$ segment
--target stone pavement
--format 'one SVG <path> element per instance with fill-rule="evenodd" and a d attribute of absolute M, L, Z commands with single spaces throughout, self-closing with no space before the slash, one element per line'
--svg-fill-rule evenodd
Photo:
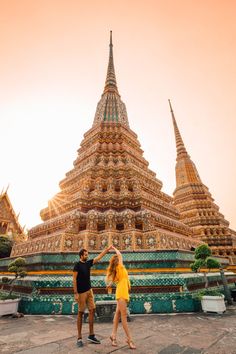
<path fill-rule="evenodd" d="M 175 354 L 179 353 L 190 354 L 202 353 L 207 354 L 236 354 L 236 306 L 230 306 L 224 315 L 199 313 L 189 314 L 166 314 L 140 315 L 132 316 L 132 320 L 129 324 L 137 349 L 133 352 L 137 354 Z M 117 354 L 124 353 L 131 353 L 131 351 L 126 344 L 121 324 L 119 325 L 118 336 L 118 348 L 112 347 L 108 338 L 111 331 L 111 323 L 95 323 L 95 332 L 97 336 L 101 341 L 101 345 L 91 344 L 86 344 L 86 338 L 88 334 L 88 323 L 83 324 L 83 339 L 86 345 L 82 348 L 76 348 L 76 316 L 56 316 L 26 316 L 22 318 L 0 317 L 0 354 L 7 354 L 13 353 L 24 354 L 51 354 L 58 353 L 62 354 L 73 353 L 113 353 Z"/>

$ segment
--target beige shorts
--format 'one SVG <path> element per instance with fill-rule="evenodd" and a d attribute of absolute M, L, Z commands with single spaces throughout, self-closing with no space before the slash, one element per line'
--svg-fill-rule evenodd
<path fill-rule="evenodd" d="M 79 293 L 79 297 L 78 302 L 79 312 L 84 312 L 86 307 L 89 309 L 87 310 L 91 310 L 95 309 L 96 305 L 95 307 L 94 297 L 92 289 L 89 290 L 83 293 Z"/>

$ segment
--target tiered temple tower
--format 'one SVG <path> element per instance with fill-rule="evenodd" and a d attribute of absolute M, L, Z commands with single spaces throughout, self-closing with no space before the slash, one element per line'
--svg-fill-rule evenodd
<path fill-rule="evenodd" d="M 177 165 L 179 186 L 175 192 L 175 199 L 162 192 L 162 184 L 148 167 L 148 163 L 145 159 L 136 134 L 130 129 L 125 105 L 121 100 L 116 81 L 113 58 L 113 46 L 111 37 L 108 68 L 104 91 L 98 103 L 92 128 L 85 134 L 72 169 L 60 183 L 60 192 L 48 202 L 48 206 L 40 212 L 43 222 L 30 230 L 28 241 L 13 247 L 12 258 L 23 254 L 26 260 L 28 276 L 14 284 L 14 293 L 21 297 L 20 311 L 29 314 L 76 314 L 79 305 L 74 301 L 72 278 L 73 263 L 78 260 L 78 251 L 82 246 L 90 250 L 93 256 L 111 242 L 123 251 L 124 261 L 129 272 L 132 290 L 129 306 L 131 313 L 147 313 L 196 311 L 198 305 L 193 297 L 197 290 L 205 287 L 204 278 L 201 274 L 188 274 L 193 257 L 192 247 L 196 247 L 202 241 L 195 231 L 199 228 L 206 229 L 193 223 L 200 210 L 217 214 L 221 227 L 225 232 L 225 239 L 230 241 L 228 225 L 214 203 L 207 189 L 201 182 L 196 170 L 185 149 L 175 121 L 175 127 L 177 139 L 178 161 Z M 107 295 L 104 277 L 111 254 L 107 254 L 99 264 L 94 267 L 91 274 L 95 300 L 111 300 L 113 295 Z M 208 276 L 210 287 L 222 289 L 221 277 L 218 272 Z M 0 271 L 3 277 L 7 275 L 9 259 L 0 261 Z M 235 277 L 231 272 L 227 277 L 228 284 L 234 287 Z M 9 291 L 9 284 L 3 284 L 0 278 L 0 285 L 3 290 Z M 107 308 L 103 308 L 96 314 L 107 313 Z M 223 266 L 228 265 L 228 260 L 221 258 Z M 207 218 L 212 226 L 213 218 Z"/>
<path fill-rule="evenodd" d="M 191 228 L 193 232 L 193 237 L 206 243 L 210 246 L 214 255 L 226 256 L 230 259 L 232 263 L 236 263 L 236 248 L 234 244 L 234 240 L 235 232 L 229 228 L 229 222 L 225 220 L 224 216 L 220 213 L 219 208 L 215 203 L 207 187 L 202 182 L 195 165 L 192 161 L 184 145 L 180 132 L 178 128 L 173 110 L 169 100 L 175 135 L 177 153 L 176 164 L 176 188 L 174 192 L 174 204 L 180 212 L 182 222 L 183 222 Z"/>
<path fill-rule="evenodd" d="M 84 247 L 90 250 L 101 250 L 110 242 L 123 250 L 184 249 L 189 250 L 200 242 L 193 239 L 191 229 L 181 221 L 178 210 L 173 204 L 173 198 L 161 191 L 162 183 L 148 167 L 148 162 L 144 159 L 142 150 L 136 134 L 130 129 L 125 105 L 122 101 L 117 86 L 113 57 L 112 33 L 110 39 L 108 67 L 104 90 L 97 107 L 92 128 L 85 134 L 72 169 L 60 183 L 60 192 L 48 202 L 48 206 L 40 212 L 43 223 L 31 229 L 27 243 L 13 247 L 12 256 L 42 252 L 72 252 Z"/>

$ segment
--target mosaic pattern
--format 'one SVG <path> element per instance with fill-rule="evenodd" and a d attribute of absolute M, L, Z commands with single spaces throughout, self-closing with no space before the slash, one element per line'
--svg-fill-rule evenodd
<path fill-rule="evenodd" d="M 131 287 L 131 298 L 129 307 L 131 313 L 155 313 L 195 311 L 199 310 L 199 304 L 193 295 L 200 289 L 204 288 L 204 278 L 202 274 L 186 273 L 189 270 L 189 265 L 193 260 L 193 253 L 185 251 L 166 251 L 140 252 L 124 252 L 123 255 L 125 264 L 129 272 Z M 17 280 L 14 290 L 16 294 L 20 294 L 22 298 L 20 307 L 20 311 L 29 314 L 72 314 L 78 311 L 77 304 L 73 301 L 72 273 L 65 272 L 73 268 L 73 264 L 78 258 L 78 254 L 50 254 L 27 256 L 26 259 L 29 269 L 34 271 L 34 267 L 40 267 L 37 274 L 29 274 L 26 278 Z M 107 295 L 105 281 L 105 270 L 111 255 L 107 254 L 100 263 L 94 267 L 91 278 L 96 300 L 115 300 L 114 289 L 112 295 Z M 210 287 L 222 289 L 221 280 L 219 273 L 212 273 L 208 275 Z M 236 275 L 231 272 L 227 272 L 227 278 L 229 286 L 233 287 L 236 280 Z M 9 259 L 4 259 L 0 261 L 0 269 L 3 276 L 6 269 Z M 3 291 L 7 291 L 10 287 L 6 284 L 3 285 Z M 159 273 L 163 268 L 166 269 L 165 273 Z M 95 256 L 98 253 L 92 253 L 91 258 Z M 59 271 L 65 271 L 62 274 L 58 274 Z M 180 265 L 182 270 L 177 270 Z M 182 272 L 184 268 L 186 272 Z"/>
<path fill-rule="evenodd" d="M 98 124 L 102 122 L 113 122 L 117 123 L 119 122 L 129 127 L 127 113 L 125 104 L 122 101 L 117 93 L 112 93 L 108 92 L 103 94 L 101 99 L 98 103 L 95 115 L 94 121 L 94 125 Z"/>
<path fill-rule="evenodd" d="M 200 302 L 190 297 L 182 296 L 177 297 L 174 299 L 154 296 L 146 298 L 140 295 L 131 298 L 129 305 L 130 314 L 160 313 L 183 312 L 191 311 L 192 312 L 200 310 Z M 20 303 L 19 311 L 28 314 L 62 314 L 66 315 L 73 314 L 77 314 L 78 310 L 78 304 L 74 302 L 70 297 L 56 297 L 52 299 L 44 297 L 39 297 L 30 301 L 24 297 Z M 112 298 L 97 296 L 95 294 L 95 301 L 105 300 L 109 300 Z"/>
<path fill-rule="evenodd" d="M 194 259 L 193 252 L 173 250 L 158 250 L 156 251 L 151 251 L 147 252 L 137 251 L 123 252 L 123 258 L 127 268 L 131 269 L 166 268 L 187 267 Z M 25 256 L 28 271 L 31 270 L 71 270 L 73 267 L 73 263 L 79 260 L 78 253 L 39 253 L 37 254 Z M 109 253 L 103 257 L 102 261 L 96 265 L 96 269 L 105 269 L 107 266 L 112 253 Z M 3 271 L 7 269 L 8 259 L 0 259 L 0 271 Z M 95 252 L 90 252 L 90 258 L 94 258 L 99 253 Z"/>
<path fill-rule="evenodd" d="M 154 313 L 183 312 L 192 311 L 200 311 L 200 305 L 193 294 L 195 293 L 185 292 L 178 292 L 176 293 L 155 293 L 149 294 L 145 293 L 131 294 L 129 306 L 130 314 Z M 27 314 L 75 314 L 78 310 L 78 305 L 73 300 L 73 295 L 65 295 L 53 294 L 55 295 L 38 294 L 35 290 L 35 294 L 31 297 L 23 295 L 20 306 L 20 311 Z M 95 301 L 102 300 L 114 300 L 114 295 L 99 294 L 95 294 Z M 221 288 L 221 289 L 223 293 L 223 288 Z"/>
<path fill-rule="evenodd" d="M 188 292 L 188 288 L 191 288 L 191 285 L 200 285 L 204 288 L 204 278 L 202 274 L 167 274 L 152 273 L 148 274 L 130 274 L 130 280 L 133 294 L 135 287 L 142 287 L 148 293 L 155 293 L 155 288 L 162 287 L 168 288 L 177 286 L 180 292 L 184 291 Z M 33 292 L 40 293 L 42 288 L 45 295 L 49 288 L 48 294 L 51 294 L 51 289 L 56 293 L 62 289 L 68 288 L 71 294 L 73 293 L 72 278 L 72 274 L 70 275 L 42 275 L 28 276 L 21 280 L 19 279 L 16 283 L 19 288 L 24 287 L 31 288 L 31 293 L 34 294 Z M 103 288 L 102 291 L 105 295 L 106 291 L 105 274 L 103 275 L 95 275 L 91 277 L 92 284 L 94 289 L 96 294 L 96 289 Z M 220 285 L 221 279 L 219 273 L 215 274 L 209 274 L 208 276 L 210 284 L 219 283 Z M 234 286 L 233 282 L 236 280 L 236 274 L 227 274 L 228 282 Z M 161 291 L 156 291 L 157 293 L 162 292 L 162 288 Z"/>

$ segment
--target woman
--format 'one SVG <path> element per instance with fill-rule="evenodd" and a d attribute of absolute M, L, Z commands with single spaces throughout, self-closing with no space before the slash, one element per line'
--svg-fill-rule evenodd
<path fill-rule="evenodd" d="M 130 284 L 127 271 L 123 264 L 123 259 L 121 254 L 119 250 L 117 250 L 113 245 L 112 248 L 116 253 L 116 254 L 112 256 L 110 260 L 106 278 L 108 291 L 111 289 L 112 283 L 115 282 L 116 284 L 116 295 L 117 305 L 115 314 L 113 322 L 113 328 L 112 333 L 110 337 L 112 346 L 117 346 L 116 336 L 120 317 L 121 316 L 122 325 L 124 330 L 127 337 L 127 342 L 131 350 L 136 348 L 131 338 L 130 333 L 128 328 L 127 317 L 127 304 L 129 300 L 129 296 Z"/>

